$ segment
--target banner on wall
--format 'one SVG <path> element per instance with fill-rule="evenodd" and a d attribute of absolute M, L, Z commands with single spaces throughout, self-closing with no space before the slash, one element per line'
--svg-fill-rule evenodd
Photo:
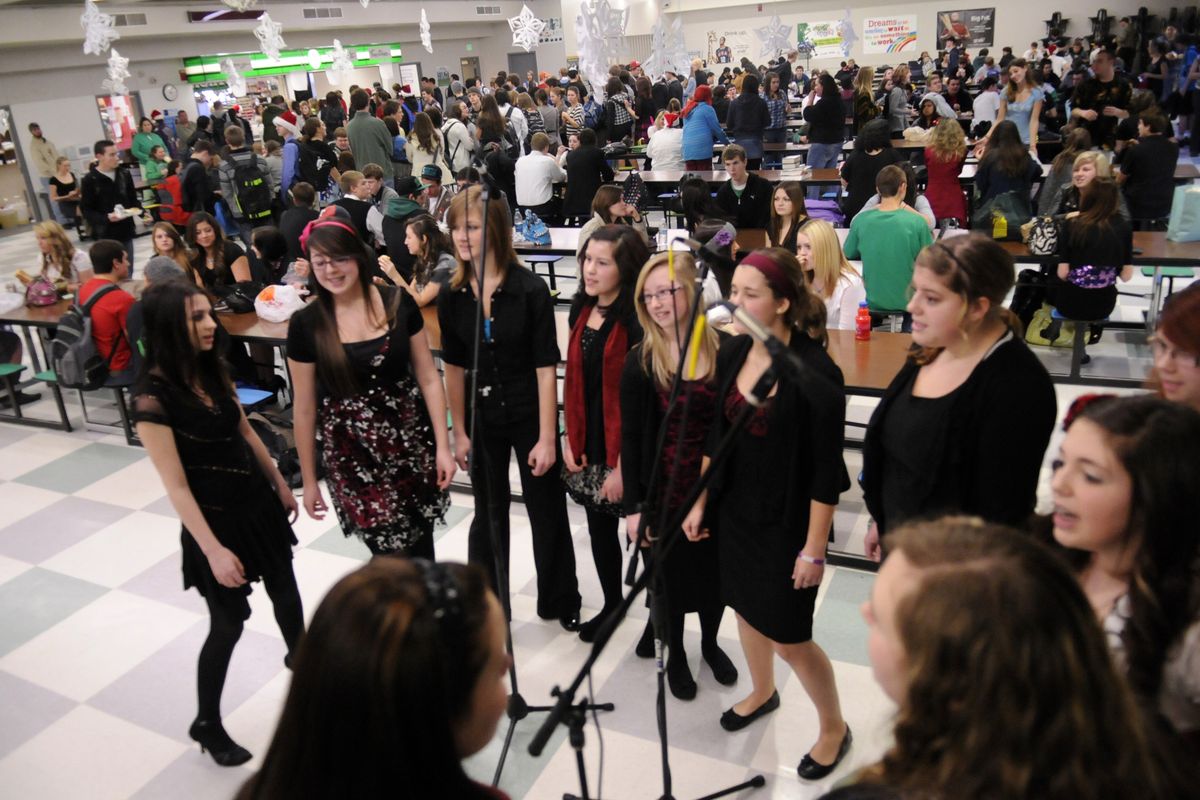
<path fill-rule="evenodd" d="M 881 53 L 911 52 L 916 50 L 917 42 L 917 14 L 903 14 L 883 17 L 866 17 L 863 22 L 862 46 L 864 54 Z"/>
<path fill-rule="evenodd" d="M 707 43 L 706 53 L 700 55 L 708 65 L 738 65 L 743 57 L 749 57 L 752 61 L 757 59 L 757 53 L 752 53 L 751 42 L 754 37 L 750 28 L 732 28 L 723 30 L 715 29 L 709 29 L 705 32 Z"/>
<path fill-rule="evenodd" d="M 812 58 L 839 58 L 843 56 L 843 39 L 841 31 L 841 20 L 798 23 L 796 41 L 801 42 L 806 41 L 813 46 Z"/>
<path fill-rule="evenodd" d="M 938 45 L 942 48 L 947 40 L 952 37 L 958 39 L 960 43 L 971 47 L 982 46 L 990 46 L 994 43 L 995 7 L 938 12 Z"/>

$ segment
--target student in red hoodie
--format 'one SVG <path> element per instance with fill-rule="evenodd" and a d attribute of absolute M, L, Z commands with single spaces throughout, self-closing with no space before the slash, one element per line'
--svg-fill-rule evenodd
<path fill-rule="evenodd" d="M 133 383 L 132 354 L 126 324 L 127 313 L 135 301 L 132 295 L 120 288 L 117 284 L 128 277 L 130 270 L 128 255 L 123 245 L 115 240 L 102 239 L 93 244 L 89 251 L 94 277 L 79 288 L 78 302 L 85 305 L 96 293 L 103 292 L 91 308 L 92 334 L 99 355 L 109 361 L 109 375 L 105 386 L 127 386 Z"/>

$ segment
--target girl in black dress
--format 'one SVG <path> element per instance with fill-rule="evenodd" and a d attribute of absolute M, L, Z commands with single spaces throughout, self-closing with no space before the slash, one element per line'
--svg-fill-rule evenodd
<path fill-rule="evenodd" d="M 424 331 L 422 314 L 407 291 L 367 281 L 370 256 L 351 223 L 332 216 L 311 222 L 303 245 L 311 266 L 316 300 L 291 317 L 288 334 L 288 360 L 295 390 L 294 424 L 304 489 L 304 507 L 311 518 L 322 519 L 328 508 L 317 482 L 316 437 L 319 424 L 327 484 L 344 534 L 359 536 L 374 555 L 400 552 L 433 559 L 433 528 L 449 507 L 447 489 L 455 471 L 449 447 L 444 392 Z"/>
<path fill-rule="evenodd" d="M 566 427 L 563 445 L 563 483 L 574 500 L 586 509 L 592 554 L 604 596 L 601 612 L 580 627 L 580 639 L 591 642 L 608 614 L 622 602 L 622 554 L 618 530 L 622 509 L 620 382 L 627 352 L 641 340 L 642 332 L 634 310 L 633 291 L 639 270 L 649 257 L 649 244 L 641 233 L 623 225 L 607 225 L 596 230 L 585 245 L 581 267 L 582 279 L 569 314 L 570 335 L 563 397 Z"/>
<path fill-rule="evenodd" d="M 688 538 L 696 542 L 710 535 L 704 524 L 706 510 L 718 541 L 722 597 L 737 613 L 739 634 L 753 684 L 752 693 L 721 715 L 721 727 L 735 732 L 778 707 L 772 653 L 789 663 L 815 705 L 820 723 L 819 739 L 797 768 L 800 777 L 814 781 L 831 773 L 848 751 L 853 737 L 842 715 L 832 664 L 812 638 L 813 607 L 824 572 L 826 547 L 839 494 L 849 486 L 842 456 L 845 405 L 842 374 L 825 350 L 825 312 L 823 303 L 807 289 L 796 257 L 780 247 L 753 252 L 736 267 L 730 298 L 786 345 L 807 367 L 799 382 L 792 376 L 775 383 L 766 402 L 753 413 L 715 477 L 707 499 L 702 496 L 683 524 Z M 716 373 L 718 411 L 709 441 L 709 453 L 741 411 L 753 389 L 772 365 L 764 344 L 742 334 L 721 345 Z"/>
<path fill-rule="evenodd" d="M 696 372 L 686 377 L 675 405 L 669 406 L 672 385 L 682 350 L 691 334 L 688 328 L 698 272 L 690 253 L 659 254 L 651 258 L 642 270 L 633 293 L 639 321 L 646 335 L 627 357 L 621 379 L 621 465 L 628 536 L 635 540 L 644 508 L 653 510 L 646 529 L 655 537 L 653 520 L 675 516 L 700 473 L 704 442 L 716 413 L 715 366 L 720 334 L 708 328 L 699 341 Z M 716 641 L 724 608 L 719 589 L 716 543 L 712 539 L 693 542 L 682 538 L 675 544 L 662 569 L 667 606 L 668 682 L 673 695 L 683 700 L 693 698 L 697 688 L 683 648 L 684 613 L 697 612 L 700 622 L 702 655 L 718 682 L 727 686 L 737 681 L 738 671 Z M 657 487 L 649 486 L 662 425 L 667 425 Z M 653 629 L 649 623 L 635 651 L 640 658 L 654 655 Z"/>
<path fill-rule="evenodd" d="M 566 630 L 577 631 L 580 602 L 565 496 L 556 464 L 559 460 L 556 368 L 559 360 L 553 303 L 546 284 L 518 262 L 511 241 L 511 223 L 504 201 L 493 199 L 486 209 L 486 248 L 484 243 L 485 211 L 480 187 L 474 185 L 457 194 L 446 215 L 459 263 L 448 287 L 437 299 L 446 387 L 455 430 L 454 457 L 461 469 L 470 470 L 476 509 L 469 535 L 469 560 L 493 571 L 492 523 L 504 563 L 508 561 L 510 487 L 509 472 L 510 453 L 515 453 L 532 535 L 538 589 L 537 614 L 544 619 L 558 619 Z M 481 277 L 484 323 L 477 334 Z M 473 370 L 477 341 L 479 370 L 468 385 L 468 370 Z M 476 441 L 471 440 L 472 410 L 478 414 Z M 501 592 L 509 591 L 493 574 L 493 585 Z"/>
<path fill-rule="evenodd" d="M 288 667 L 304 628 L 302 606 L 291 565 L 291 545 L 297 543 L 290 526 L 297 513 L 297 503 L 281 473 L 242 413 L 233 387 L 213 347 L 217 326 L 208 295 L 186 282 L 169 282 L 149 288 L 143 297 L 146 355 L 134 402 L 138 434 L 164 484 L 173 506 L 183 523 L 182 538 L 184 588 L 195 586 L 205 599 L 210 615 L 210 631 L 198 658 L 199 713 L 188 733 L 224 767 L 248 762 L 252 755 L 232 740 L 221 725 L 220 699 L 232 651 L 250 614 L 250 582 L 263 580 L 288 649 Z"/>

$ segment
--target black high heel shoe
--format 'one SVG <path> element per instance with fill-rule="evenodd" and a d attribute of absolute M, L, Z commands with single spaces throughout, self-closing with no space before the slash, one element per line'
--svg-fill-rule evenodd
<path fill-rule="evenodd" d="M 847 754 L 853 742 L 851 730 L 847 724 L 845 734 L 833 763 L 829 765 L 821 764 L 811 757 L 811 753 L 805 755 L 796 770 L 800 778 L 806 780 L 819 780 L 831 774 L 839 765 Z"/>
<path fill-rule="evenodd" d="M 248 762 L 252 757 L 251 753 L 232 740 L 219 721 L 207 721 L 195 720 L 189 729 L 189 736 L 200 745 L 201 753 L 208 752 L 219 766 L 234 767 Z"/>

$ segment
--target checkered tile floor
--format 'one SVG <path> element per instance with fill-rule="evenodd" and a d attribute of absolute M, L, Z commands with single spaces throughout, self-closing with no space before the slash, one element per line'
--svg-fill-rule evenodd
<path fill-rule="evenodd" d="M 229 798 L 259 761 L 237 769 L 219 769 L 186 738 L 195 703 L 195 659 L 206 632 L 206 613 L 199 595 L 181 591 L 177 522 L 148 458 L 116 436 L 78 430 L 72 433 L 42 432 L 0 423 L 0 758 L 0 796 L 18 798 Z M 872 679 L 859 607 L 870 591 L 871 575 L 832 567 L 820 591 L 815 638 L 829 652 L 856 744 L 845 766 L 820 785 L 801 785 L 793 770 L 816 733 L 816 715 L 798 683 L 779 662 L 777 670 L 784 709 L 742 732 L 727 735 L 717 724 L 719 713 L 749 691 L 732 614 L 726 614 L 721 642 L 744 673 L 736 687 L 719 687 L 698 657 L 698 631 L 690 628 L 686 641 L 700 690 L 695 701 L 668 701 L 676 795 L 696 797 L 762 772 L 768 787 L 744 797 L 811 798 L 884 751 L 892 708 Z M 654 715 L 653 665 L 631 653 L 647 613 L 639 602 L 595 670 L 596 698 L 616 703 L 617 711 L 601 715 L 605 758 L 603 797 L 656 797 L 661 793 Z M 235 653 L 224 697 L 225 724 L 234 737 L 259 757 L 264 752 L 287 690 L 289 675 L 281 666 L 284 649 L 262 590 L 252 596 L 253 615 Z M 547 701 L 552 686 L 568 681 L 588 650 L 578 639 L 537 618 L 527 519 L 521 506 L 514 505 L 512 574 L 515 647 L 523 696 L 532 703 Z M 343 537 L 335 523 L 300 519 L 294 566 L 309 615 L 330 585 L 368 557 L 364 547 Z M 578 789 L 572 752 L 560 730 L 541 759 L 533 759 L 525 749 L 539 722 L 536 715 L 519 724 L 501 786 L 516 798 L 553 798 Z M 1136 376 L 1146 371 L 1146 353 L 1136 334 L 1114 333 L 1092 350 L 1096 373 Z M 465 561 L 471 498 L 457 493 L 447 526 L 438 531 L 438 557 Z M 841 547 L 859 553 L 867 522 L 857 487 L 843 497 L 834 522 Z M 570 509 L 586 616 L 600 601 L 581 509 Z M 0 238 L 0 278 L 33 261 L 32 235 Z M 470 761 L 471 774 L 490 781 L 504 732 L 502 725 L 493 744 Z M 586 755 L 595 794 L 599 755 L 597 731 L 589 726 Z M 865 423 L 874 403 L 855 399 L 849 418 Z M 1059 388 L 1060 411 L 1085 388 Z M 1041 353 L 1052 369 L 1061 370 L 1066 353 Z M 1139 315 L 1138 301 L 1122 297 L 1121 315 Z M 847 467 L 857 475 L 861 456 L 848 450 Z M 49 414 L 47 399 L 33 406 L 33 414 Z"/>

